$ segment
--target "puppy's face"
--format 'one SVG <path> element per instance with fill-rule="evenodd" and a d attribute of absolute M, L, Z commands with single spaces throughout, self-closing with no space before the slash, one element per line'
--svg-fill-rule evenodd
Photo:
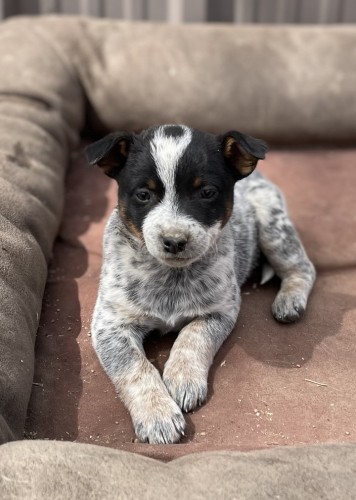
<path fill-rule="evenodd" d="M 237 132 L 229 132 L 221 138 L 180 125 L 167 125 L 148 129 L 140 134 L 114 133 L 89 146 L 86 151 L 90 163 L 99 165 L 108 175 L 116 179 L 119 185 L 119 212 L 122 220 L 133 236 L 143 241 L 151 255 L 164 264 L 174 267 L 187 266 L 197 260 L 215 244 L 220 232 L 228 220 L 232 212 L 234 182 L 252 173 L 259 158 L 263 158 L 267 147 L 263 142 Z"/>

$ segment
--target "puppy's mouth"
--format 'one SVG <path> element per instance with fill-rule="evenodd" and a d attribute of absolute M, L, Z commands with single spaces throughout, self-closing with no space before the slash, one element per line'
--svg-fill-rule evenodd
<path fill-rule="evenodd" d="M 199 256 L 194 257 L 190 257 L 175 255 L 170 256 L 168 255 L 164 255 L 160 256 L 156 256 L 157 260 L 158 260 L 162 263 L 170 267 L 186 267 L 193 263 L 194 262 L 199 259 Z"/>
<path fill-rule="evenodd" d="M 161 262 L 171 267 L 186 267 L 193 263 L 193 262 L 198 259 L 191 258 L 177 257 L 170 257 L 172 258 L 168 258 L 160 259 Z"/>

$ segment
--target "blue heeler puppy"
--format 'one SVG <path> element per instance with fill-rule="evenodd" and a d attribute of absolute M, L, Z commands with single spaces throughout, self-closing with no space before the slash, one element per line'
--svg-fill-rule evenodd
<path fill-rule="evenodd" d="M 131 415 L 136 434 L 141 441 L 152 443 L 175 443 L 184 433 L 185 422 L 182 411 L 189 412 L 206 400 L 208 372 L 216 353 L 233 328 L 239 312 L 241 299 L 240 288 L 258 261 L 259 254 L 264 255 L 273 271 L 281 280 L 281 287 L 272 306 L 272 313 L 277 320 L 285 323 L 297 321 L 305 309 L 315 277 L 315 271 L 288 216 L 283 198 L 278 188 L 254 170 L 259 159 L 264 159 L 267 147 L 264 142 L 233 130 L 219 137 L 180 125 L 165 125 L 151 128 L 139 134 L 120 132 L 113 133 L 87 147 L 88 163 L 97 165 L 119 183 L 119 201 L 109 220 L 105 231 L 103 264 L 98 297 L 95 308 L 92 326 L 93 344 L 102 364 Z M 143 339 L 154 329 L 179 332 L 162 375 L 147 359 L 143 347 Z"/>

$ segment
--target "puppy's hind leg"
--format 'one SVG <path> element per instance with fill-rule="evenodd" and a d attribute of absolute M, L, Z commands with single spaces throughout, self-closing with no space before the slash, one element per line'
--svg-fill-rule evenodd
<path fill-rule="evenodd" d="M 260 183 L 260 188 L 256 187 L 251 200 L 255 207 L 258 225 L 260 247 L 277 275 L 281 280 L 281 287 L 272 306 L 272 313 L 277 321 L 285 323 L 293 322 L 299 319 L 305 310 L 308 298 L 314 283 L 316 273 L 313 265 L 307 255 L 294 226 L 288 216 L 283 197 L 277 188 L 267 181 Z"/>

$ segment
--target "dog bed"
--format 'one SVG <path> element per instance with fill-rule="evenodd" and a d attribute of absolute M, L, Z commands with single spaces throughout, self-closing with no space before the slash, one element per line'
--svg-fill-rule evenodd
<path fill-rule="evenodd" d="M 0 485 L 3 499 L 97 499 L 109 499 L 116 498 L 126 500 L 141 498 L 162 500 L 167 498 L 201 500 L 221 498 L 231 499 L 302 498 L 306 500 L 324 499 L 340 500 L 354 498 L 355 486 L 356 449 L 354 445 L 341 444 L 294 448 L 289 447 L 245 453 L 229 452 L 198 453 L 177 459 L 167 464 L 131 453 L 91 445 L 42 441 L 28 442 L 8 443 L 0 448 Z"/>
<path fill-rule="evenodd" d="M 221 25 L 170 26 L 77 18 L 44 17 L 9 20 L 0 27 L 0 152 L 1 259 L 0 388 L 0 442 L 22 439 L 27 414 L 26 437 L 76 441 L 132 451 L 167 460 L 196 451 L 217 450 L 242 450 L 308 443 L 355 441 L 353 381 L 356 376 L 354 330 L 356 319 L 354 162 L 356 158 L 355 139 L 356 29 L 352 27 L 229 27 Z M 216 133 L 238 129 L 269 141 L 273 150 L 260 168 L 284 190 L 294 220 L 310 256 L 317 266 L 318 278 L 307 312 L 301 323 L 285 326 L 275 323 L 269 311 L 278 282 L 259 287 L 257 274 L 243 289 L 243 308 L 234 332 L 221 349 L 212 368 L 208 403 L 187 418 L 189 432 L 180 445 L 152 446 L 136 443 L 129 417 L 99 365 L 90 343 L 90 320 L 97 290 L 101 259 L 101 239 L 105 221 L 116 202 L 116 187 L 83 160 L 81 136 L 97 136 L 113 129 L 140 129 L 155 123 L 181 122 Z M 146 345 L 149 358 L 161 369 L 174 338 L 152 337 Z M 34 349 L 37 328 L 36 363 Z M 43 303 L 49 260 L 50 265 Z"/>

